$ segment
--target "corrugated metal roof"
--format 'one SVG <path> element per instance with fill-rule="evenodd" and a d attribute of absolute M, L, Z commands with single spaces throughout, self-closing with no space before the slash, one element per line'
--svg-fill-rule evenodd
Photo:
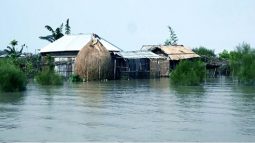
<path fill-rule="evenodd" d="M 40 50 L 40 53 L 51 52 L 55 52 L 72 51 L 79 51 L 91 40 L 92 36 L 91 34 L 81 34 L 77 35 L 66 35 L 61 38 L 57 40 L 52 43 L 48 44 L 48 45 Z M 122 50 L 107 41 L 103 39 L 99 39 L 99 40 L 104 46 L 108 51 L 120 51 Z"/>
<path fill-rule="evenodd" d="M 140 59 L 144 58 L 153 59 L 165 59 L 165 57 L 163 57 L 153 53 L 154 52 L 146 51 L 126 51 L 128 52 L 123 52 L 115 53 L 118 55 L 126 59 Z"/>
<path fill-rule="evenodd" d="M 143 51 L 151 51 L 156 48 L 159 48 L 163 45 L 143 45 L 141 49 Z"/>

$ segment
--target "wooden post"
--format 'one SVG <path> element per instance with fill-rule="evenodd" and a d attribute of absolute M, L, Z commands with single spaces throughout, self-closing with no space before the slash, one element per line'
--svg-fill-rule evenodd
<path fill-rule="evenodd" d="M 100 59 L 98 62 L 99 74 L 99 81 L 100 79 L 100 69 L 101 71 L 100 64 Z"/>
<path fill-rule="evenodd" d="M 114 79 L 116 79 L 116 59 L 114 59 Z"/>
<path fill-rule="evenodd" d="M 87 72 L 87 83 L 89 78 L 88 77 L 88 69 Z"/>
<path fill-rule="evenodd" d="M 158 72 L 157 76 L 160 77 L 160 71 L 159 60 L 157 58 L 157 74 Z"/>

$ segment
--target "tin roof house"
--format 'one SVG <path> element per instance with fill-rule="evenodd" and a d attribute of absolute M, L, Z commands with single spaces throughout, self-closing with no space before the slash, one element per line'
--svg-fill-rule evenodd
<path fill-rule="evenodd" d="M 156 78 L 160 77 L 159 61 L 162 60 L 166 59 L 165 58 L 150 51 L 127 51 L 123 52 L 124 51 L 116 53 L 116 57 L 114 62 L 115 72 L 116 74 L 114 75 L 118 78 L 127 79 L 148 78 Z"/>
<path fill-rule="evenodd" d="M 57 72 L 61 75 L 65 77 L 67 77 L 74 73 L 75 64 L 76 58 L 80 50 L 91 41 L 92 38 L 97 38 L 100 43 L 112 54 L 115 52 L 119 52 L 122 51 L 122 50 L 113 44 L 95 34 L 78 34 L 76 35 L 66 35 L 41 49 L 40 52 L 41 56 L 44 57 L 47 55 L 49 55 L 54 58 L 55 70 Z"/>

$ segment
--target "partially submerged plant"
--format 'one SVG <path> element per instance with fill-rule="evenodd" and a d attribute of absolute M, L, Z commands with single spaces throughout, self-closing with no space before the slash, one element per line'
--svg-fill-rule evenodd
<path fill-rule="evenodd" d="M 6 60 L 1 60 L 0 63 L 0 90 L 6 92 L 13 92 L 22 91 L 26 89 L 27 82 L 25 74 L 17 67 L 10 61 Z"/>
<path fill-rule="evenodd" d="M 173 84 L 184 85 L 199 85 L 200 83 L 204 81 L 205 77 L 206 70 L 205 65 L 203 62 L 199 61 L 181 61 L 176 67 L 170 74 L 170 79 Z"/>

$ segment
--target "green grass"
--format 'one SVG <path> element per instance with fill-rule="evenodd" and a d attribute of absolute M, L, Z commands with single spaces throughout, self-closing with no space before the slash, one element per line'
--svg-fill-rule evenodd
<path fill-rule="evenodd" d="M 202 82 L 203 82 L 205 78 L 206 68 L 205 70 L 205 65 L 203 62 L 199 61 L 181 61 L 176 67 L 170 74 L 170 80 L 173 84 L 180 85 L 198 85 Z"/>
<path fill-rule="evenodd" d="M 61 76 L 57 74 L 53 71 L 48 69 L 44 69 L 46 70 L 41 71 L 35 78 L 38 83 L 42 85 L 61 85 L 63 84 L 63 80 Z"/>
<path fill-rule="evenodd" d="M 17 67 L 13 64 L 13 62 L 6 60 L 0 60 L 0 90 L 4 92 L 13 92 L 22 91 L 26 89 L 27 82 L 25 74 Z"/>

